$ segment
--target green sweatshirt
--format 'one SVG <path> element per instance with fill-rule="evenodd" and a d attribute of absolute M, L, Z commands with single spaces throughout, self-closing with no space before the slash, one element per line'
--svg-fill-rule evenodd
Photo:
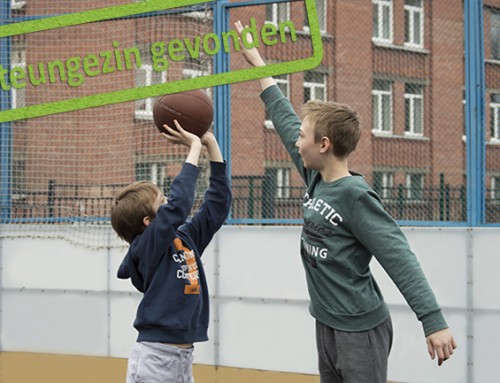
<path fill-rule="evenodd" d="M 434 332 L 448 327 L 420 265 L 399 226 L 384 209 L 378 195 L 371 189 L 362 176 L 354 174 L 332 182 L 325 182 L 317 171 L 305 169 L 296 144 L 301 124 L 288 99 L 284 97 L 279 88 L 274 85 L 263 91 L 261 95 L 275 128 L 308 187 L 303 202 L 304 224 L 301 237 L 301 256 L 305 270 L 310 302 L 309 310 L 312 316 L 321 322 L 333 328 L 344 331 L 362 331 L 372 329 L 386 320 L 390 315 L 380 290 L 369 268 L 373 255 L 396 285 L 422 324 L 426 336 Z"/>

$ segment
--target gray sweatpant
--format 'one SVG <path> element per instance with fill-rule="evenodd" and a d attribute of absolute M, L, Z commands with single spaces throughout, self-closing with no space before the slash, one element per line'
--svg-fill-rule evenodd
<path fill-rule="evenodd" d="M 194 383 L 192 371 L 193 353 L 194 348 L 184 349 L 162 343 L 150 342 L 136 342 L 132 349 L 128 360 L 127 377 L 126 383 Z"/>
<path fill-rule="evenodd" d="M 316 338 L 318 353 L 318 363 L 321 383 L 387 383 L 387 363 L 392 343 L 393 332 L 390 318 L 371 330 L 359 332 L 346 332 L 333 329 L 316 320 Z"/>

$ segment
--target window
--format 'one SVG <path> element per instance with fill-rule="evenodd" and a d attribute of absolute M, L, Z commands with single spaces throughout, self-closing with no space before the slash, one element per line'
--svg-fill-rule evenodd
<path fill-rule="evenodd" d="M 491 137 L 491 141 L 495 142 L 496 141 L 500 142 L 500 94 L 491 94 L 491 100 L 490 107 L 491 111 L 490 122 Z"/>
<path fill-rule="evenodd" d="M 290 196 L 290 169 L 286 168 L 278 168 L 280 169 L 276 169 L 276 183 L 277 187 L 276 194 L 276 198 L 289 198 Z"/>
<path fill-rule="evenodd" d="M 148 181 L 152 182 L 156 185 L 161 188 L 164 186 L 165 178 L 165 163 L 157 162 L 138 162 L 135 166 L 135 177 L 136 181 Z"/>
<path fill-rule="evenodd" d="M 491 199 L 493 200 L 500 201 L 500 176 L 493 176 L 495 177 L 491 177 Z"/>
<path fill-rule="evenodd" d="M 24 196 L 25 190 L 25 177 L 26 163 L 24 159 L 18 158 L 14 154 L 14 158 L 12 162 L 12 198 L 17 200 L 22 199 L 25 195 Z"/>
<path fill-rule="evenodd" d="M 288 3 L 276 3 L 272 4 L 266 4 L 266 22 L 275 24 L 276 26 L 280 22 L 284 21 L 288 21 L 290 18 L 290 11 Z"/>
<path fill-rule="evenodd" d="M 423 0 L 405 0 L 404 10 L 405 20 L 405 45 L 416 47 L 423 47 L 424 16 L 423 9 Z"/>
<path fill-rule="evenodd" d="M 418 85 L 406 84 L 405 87 L 405 134 L 412 135 L 423 136 L 423 87 Z"/>
<path fill-rule="evenodd" d="M 394 184 L 394 177 L 393 173 L 387 172 L 374 172 L 373 174 L 374 182 L 373 186 L 375 190 L 379 195 L 383 199 L 388 199 L 392 197 L 392 195 Z"/>
<path fill-rule="evenodd" d="M 304 74 L 304 103 L 310 100 L 320 100 L 324 101 L 326 98 L 326 76 L 325 74 L 312 71 L 306 71 Z"/>
<path fill-rule="evenodd" d="M 372 94 L 373 124 L 372 128 L 374 132 L 381 133 L 392 133 L 392 83 L 388 81 L 375 80 L 373 84 Z"/>
<path fill-rule="evenodd" d="M 393 5 L 392 0 L 372 0 L 373 24 L 373 39 L 380 42 L 388 43 L 392 43 L 393 37 Z"/>
<path fill-rule="evenodd" d="M 492 58 L 496 60 L 500 60 L 500 11 L 495 12 L 493 11 L 489 14 L 491 15 L 490 30 L 490 36 L 491 52 Z"/>
<path fill-rule="evenodd" d="M 199 59 L 191 58 L 186 58 L 184 61 L 183 75 L 183 79 L 187 79 L 201 77 L 210 75 L 210 64 L 207 62 Z"/>
<path fill-rule="evenodd" d="M 410 200 L 423 200 L 424 182 L 424 174 L 411 173 L 413 174 L 407 174 L 406 178 L 407 198 Z"/>
<path fill-rule="evenodd" d="M 18 44 L 13 44 L 11 59 L 11 68 L 20 67 L 26 70 L 26 50 L 23 42 Z M 21 108 L 26 106 L 25 95 L 26 97 L 26 92 L 25 88 L 17 88 L 11 87 L 11 95 L 12 109 Z"/>
<path fill-rule="evenodd" d="M 316 0 L 316 8 L 318 16 L 318 19 L 320 31 L 322 34 L 326 33 L 327 26 L 326 28 L 327 19 L 326 17 L 327 11 L 326 13 L 327 5 L 327 0 Z M 308 16 L 306 11 L 304 23 L 304 30 L 309 31 L 309 20 L 307 16 Z"/>
<path fill-rule="evenodd" d="M 11 9 L 16 10 L 22 9 L 26 4 L 26 0 L 11 0 Z"/>
<path fill-rule="evenodd" d="M 290 168 L 266 168 L 265 171 L 264 188 L 263 195 L 267 195 L 269 198 L 274 199 L 279 198 L 281 199 L 290 198 Z"/>
<path fill-rule="evenodd" d="M 166 75 L 167 71 L 155 71 L 153 65 L 150 52 L 148 47 L 138 45 L 140 50 L 140 56 L 142 60 L 142 64 L 141 67 L 135 70 L 135 79 L 136 87 L 142 87 L 161 83 L 166 81 Z M 153 118 L 153 114 L 152 112 L 154 100 L 150 97 L 145 99 L 141 99 L 136 101 L 135 117 L 138 119 L 142 119 L 149 120 Z"/>
<path fill-rule="evenodd" d="M 182 72 L 183 76 L 183 79 L 188 79 L 206 76 L 210 75 L 210 70 L 211 70 L 209 62 L 203 60 L 187 57 L 184 61 L 184 67 Z M 211 98 L 211 88 L 204 89 Z"/>
<path fill-rule="evenodd" d="M 289 98 L 289 75 L 286 74 L 284 75 L 273 76 L 274 80 L 285 96 L 285 97 Z M 274 127 L 271 120 L 270 120 L 269 116 L 266 111 L 266 119 L 264 123 L 264 126 L 269 129 L 274 129 Z"/>

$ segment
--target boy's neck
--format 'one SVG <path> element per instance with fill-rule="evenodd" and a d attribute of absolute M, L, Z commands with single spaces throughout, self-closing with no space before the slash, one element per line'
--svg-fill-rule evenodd
<path fill-rule="evenodd" d="M 324 168 L 319 170 L 323 181 L 326 182 L 333 182 L 344 177 L 351 176 L 350 171 L 349 173 L 347 159 L 339 159 L 333 156 L 325 163 Z"/>

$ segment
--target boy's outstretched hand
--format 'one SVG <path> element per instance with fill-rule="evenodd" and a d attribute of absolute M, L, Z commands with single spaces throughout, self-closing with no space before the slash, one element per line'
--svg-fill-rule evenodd
<path fill-rule="evenodd" d="M 457 345 L 449 329 L 444 329 L 433 333 L 426 337 L 427 344 L 430 357 L 434 360 L 437 354 L 438 360 L 438 365 L 441 366 L 443 362 L 450 358 L 454 351 Z"/>
<path fill-rule="evenodd" d="M 243 44 L 242 39 L 249 43 L 253 43 L 253 38 L 251 33 L 246 31 L 240 20 L 234 23 L 236 30 L 239 35 L 239 39 L 242 46 L 241 49 L 241 53 L 244 58 L 251 66 L 256 67 L 262 67 L 266 65 L 259 52 L 255 47 L 248 49 L 245 48 Z M 263 91 L 270 86 L 276 84 L 272 77 L 266 77 L 260 79 L 260 83 Z"/>
<path fill-rule="evenodd" d="M 261 66 L 265 66 L 265 63 L 260 55 L 260 54 L 256 48 L 246 49 L 242 43 L 241 52 L 246 61 L 251 65 L 255 67 Z M 240 20 L 234 23 L 236 30 L 240 37 L 239 36 L 240 43 L 242 38 L 245 38 L 248 43 L 252 43 L 253 39 L 252 34 L 248 32 L 244 36 L 242 35 L 244 28 Z"/>

